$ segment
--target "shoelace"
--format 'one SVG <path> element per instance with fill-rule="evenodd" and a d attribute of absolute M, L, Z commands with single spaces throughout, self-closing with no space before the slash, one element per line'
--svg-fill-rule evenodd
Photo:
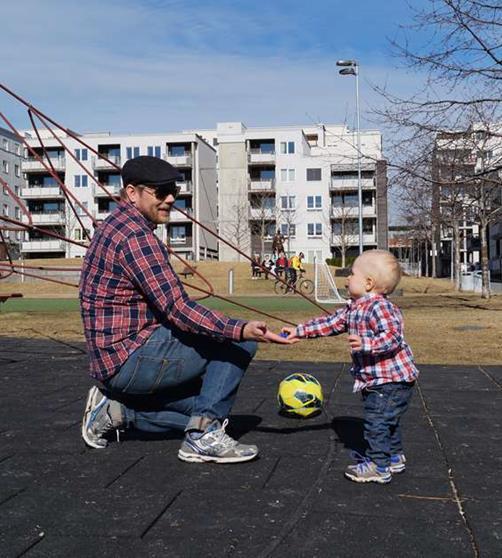
<path fill-rule="evenodd" d="M 359 463 L 363 462 L 367 460 L 366 456 L 362 454 L 355 450 L 353 450 L 350 452 L 350 456 L 351 458 Z"/>
<path fill-rule="evenodd" d="M 210 432 L 215 438 L 218 443 L 225 447 L 233 447 L 237 445 L 237 441 L 232 438 L 227 434 L 226 435 L 225 429 L 228 424 L 228 419 L 225 419 L 222 424 L 220 428 Z"/>

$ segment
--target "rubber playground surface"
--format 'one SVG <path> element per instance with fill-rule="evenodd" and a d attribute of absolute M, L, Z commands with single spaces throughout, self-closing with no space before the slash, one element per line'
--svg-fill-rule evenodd
<path fill-rule="evenodd" d="M 79 427 L 87 389 L 91 386 L 83 344 L 47 340 L 0 337 L 0 376 L 2 399 L 0 414 L 0 556 L 5 557 L 116 557 L 218 557 L 222 556 L 379 557 L 500 557 L 502 552 L 502 366 L 421 366 L 421 377 L 410 409 L 403 422 L 408 468 L 388 485 L 358 485 L 342 478 L 351 449 L 362 449 L 362 407 L 357 396 L 351 393 L 351 381 L 346 364 L 254 361 L 242 385 L 231 420 L 230 434 L 260 447 L 260 459 L 239 465 L 189 464 L 177 460 L 178 438 L 131 436 L 102 450 L 89 450 L 81 441 Z M 327 402 L 324 414 L 306 421 L 278 416 L 275 397 L 279 380 L 295 370 L 313 373 L 322 383 Z"/>

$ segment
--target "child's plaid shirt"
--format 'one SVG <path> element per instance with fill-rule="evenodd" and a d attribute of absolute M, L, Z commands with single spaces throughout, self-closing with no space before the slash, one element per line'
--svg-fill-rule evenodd
<path fill-rule="evenodd" d="M 401 311 L 383 295 L 369 294 L 347 304 L 334 314 L 324 317 L 316 318 L 297 326 L 296 335 L 303 338 L 309 338 L 347 333 L 360 336 L 362 340 L 362 350 L 352 353 L 353 364 L 351 370 L 354 380 L 354 392 L 373 386 L 393 382 L 413 382 L 418 376 L 418 371 L 415 365 L 413 355 L 403 336 L 403 321 Z"/>

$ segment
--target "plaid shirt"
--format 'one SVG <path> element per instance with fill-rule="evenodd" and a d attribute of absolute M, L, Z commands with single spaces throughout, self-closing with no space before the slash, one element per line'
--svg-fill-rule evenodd
<path fill-rule="evenodd" d="M 102 381 L 114 375 L 137 348 L 141 346 L 162 323 L 170 322 L 182 330 L 212 336 L 218 339 L 240 340 L 243 327 L 246 322 L 229 318 L 220 313 L 207 309 L 189 298 L 168 260 L 169 255 L 167 250 L 154 233 L 155 225 L 147 220 L 134 206 L 128 203 L 121 203 L 95 232 L 85 257 L 80 280 L 80 304 L 90 362 L 90 375 Z"/>
<path fill-rule="evenodd" d="M 411 350 L 403 337 L 403 323 L 401 311 L 384 296 L 370 294 L 349 303 L 334 314 L 324 317 L 313 319 L 297 326 L 296 336 L 308 338 L 341 334 L 345 332 L 360 336 L 362 340 L 362 350 L 352 353 L 353 364 L 351 370 L 354 380 L 354 392 L 373 386 L 394 382 L 411 382 L 417 378 L 418 373 Z"/>

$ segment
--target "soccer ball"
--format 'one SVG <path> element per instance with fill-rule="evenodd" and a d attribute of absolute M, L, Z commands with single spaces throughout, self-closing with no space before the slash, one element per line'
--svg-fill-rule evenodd
<path fill-rule="evenodd" d="M 305 373 L 295 373 L 288 376 L 281 381 L 277 395 L 279 407 L 281 414 L 306 418 L 319 414 L 321 410 L 323 402 L 323 397 L 322 388 L 318 380 L 312 375 Z"/>

